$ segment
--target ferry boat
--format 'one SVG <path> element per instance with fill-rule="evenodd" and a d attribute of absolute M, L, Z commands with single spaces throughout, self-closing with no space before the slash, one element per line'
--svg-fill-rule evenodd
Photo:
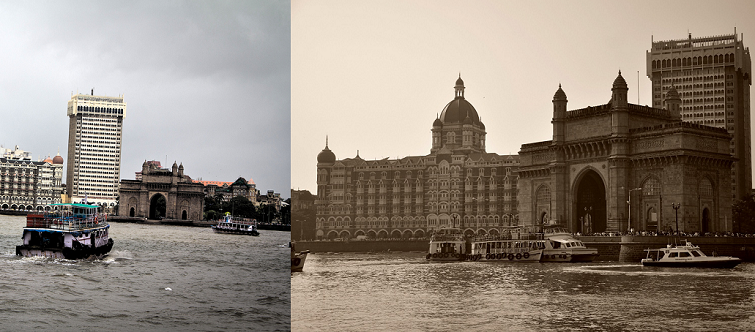
<path fill-rule="evenodd" d="M 107 214 L 97 213 L 99 206 L 94 205 L 65 203 L 67 204 L 52 204 L 54 211 L 41 214 L 27 214 L 27 226 L 24 227 L 22 236 L 23 244 L 16 247 L 16 254 L 25 257 L 39 256 L 62 259 L 100 258 L 107 254 L 112 249 L 113 241 L 109 236 L 109 230 L 110 226 L 107 222 Z"/>
<path fill-rule="evenodd" d="M 591 262 L 599 256 L 597 248 L 587 248 L 580 240 L 576 239 L 564 228 L 560 226 L 554 225 L 552 226 L 543 226 L 544 247 L 541 262 Z"/>
<path fill-rule="evenodd" d="M 467 248 L 463 233 L 459 228 L 441 228 L 433 233 L 430 240 L 429 249 L 426 259 L 433 261 L 457 261 L 464 260 L 468 257 L 466 256 Z"/>
<path fill-rule="evenodd" d="M 515 226 L 504 229 L 501 235 L 488 235 L 475 237 L 471 245 L 471 251 L 467 260 L 478 261 L 483 260 L 494 261 L 540 262 L 544 247 L 544 241 L 536 234 L 528 232 L 525 228 Z"/>
<path fill-rule="evenodd" d="M 212 225 L 212 229 L 217 233 L 236 234 L 257 236 L 260 234 L 257 230 L 256 222 L 248 221 L 234 220 L 230 214 L 227 214 L 223 219 L 219 221 L 217 225 Z"/>
<path fill-rule="evenodd" d="M 291 272 L 300 272 L 302 271 L 307 257 L 310 252 L 309 250 L 302 251 L 297 253 L 295 250 L 295 244 L 290 242 L 289 245 L 291 249 Z"/>
<path fill-rule="evenodd" d="M 694 245 L 690 242 L 685 240 L 685 245 L 681 246 L 667 245 L 666 248 L 656 249 L 646 249 L 647 257 L 641 260 L 642 266 L 679 267 L 699 267 L 722 268 L 733 268 L 742 262 L 740 258 L 729 256 L 708 256 L 701 251 L 699 247 Z"/>

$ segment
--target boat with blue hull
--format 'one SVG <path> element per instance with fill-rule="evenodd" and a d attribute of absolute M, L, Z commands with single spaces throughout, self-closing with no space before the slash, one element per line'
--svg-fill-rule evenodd
<path fill-rule="evenodd" d="M 244 235 L 258 236 L 257 226 L 255 221 L 237 220 L 233 219 L 233 217 L 227 214 L 223 219 L 219 221 L 217 225 L 212 225 L 213 231 L 217 233 Z"/>
<path fill-rule="evenodd" d="M 110 252 L 114 243 L 109 236 L 110 226 L 107 221 L 107 215 L 103 213 L 98 213 L 99 206 L 93 205 L 64 203 L 66 204 L 51 204 L 53 210 L 45 213 L 33 213 L 27 214 L 27 223 L 23 230 L 22 238 L 23 244 L 16 247 L 16 254 L 25 257 L 32 257 L 37 256 L 64 259 L 101 258 Z"/>

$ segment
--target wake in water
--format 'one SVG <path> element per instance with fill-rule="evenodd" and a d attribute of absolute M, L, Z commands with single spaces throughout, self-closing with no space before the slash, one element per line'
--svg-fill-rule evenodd
<path fill-rule="evenodd" d="M 130 251 L 126 250 L 112 250 L 103 260 L 107 262 L 115 262 L 127 260 L 131 260 L 133 259 L 133 255 Z"/>

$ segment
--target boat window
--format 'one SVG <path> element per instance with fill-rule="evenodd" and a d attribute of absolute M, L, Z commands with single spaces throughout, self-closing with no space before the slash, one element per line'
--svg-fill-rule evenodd
<path fill-rule="evenodd" d="M 693 256 L 697 257 L 701 257 L 703 255 L 699 254 L 701 253 L 699 252 L 695 250 L 696 251 L 692 251 L 690 252 Z"/>
<path fill-rule="evenodd" d="M 692 255 L 688 252 L 680 252 L 679 255 L 679 257 L 689 257 Z"/>
<path fill-rule="evenodd" d="M 571 247 L 570 243 L 566 242 L 568 243 L 565 243 L 565 245 L 567 248 Z"/>
<path fill-rule="evenodd" d="M 670 258 L 674 258 L 678 257 L 678 253 L 676 252 L 673 252 L 669 253 L 668 257 Z"/>

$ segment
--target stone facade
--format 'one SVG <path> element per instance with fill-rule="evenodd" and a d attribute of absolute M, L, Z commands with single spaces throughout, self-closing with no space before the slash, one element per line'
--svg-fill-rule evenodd
<path fill-rule="evenodd" d="M 611 100 L 606 104 L 566 112 L 567 98 L 560 86 L 553 99 L 553 140 L 522 145 L 520 153 L 519 184 L 519 213 L 522 224 L 537 225 L 546 223 L 563 225 L 574 233 L 621 232 L 629 230 L 666 231 L 675 230 L 678 211 L 678 229 L 685 232 L 719 232 L 732 230 L 731 209 L 732 203 L 730 137 L 726 130 L 682 121 L 680 110 L 681 101 L 675 89 L 668 91 L 665 109 L 629 104 L 627 100 L 627 85 L 620 72 L 613 85 Z"/>
<path fill-rule="evenodd" d="M 163 169 L 150 165 L 145 161 L 142 167 L 141 180 L 121 180 L 119 193 L 120 197 L 119 216 L 142 217 L 151 219 L 155 217 L 154 212 L 159 198 L 163 197 L 165 201 L 165 216 L 160 216 L 169 219 L 198 221 L 203 219 L 204 205 L 204 186 L 200 183 L 194 183 L 190 177 L 183 174 L 184 169 L 183 165 L 178 166 L 174 163 L 171 170 Z"/>
<path fill-rule="evenodd" d="M 315 196 L 311 194 L 308 190 L 295 190 L 291 189 L 291 216 L 292 232 L 291 234 L 292 240 L 312 240 L 316 238 L 315 219 L 316 221 L 315 208 Z"/>
<path fill-rule="evenodd" d="M 485 152 L 486 130 L 475 108 L 464 98 L 464 81 L 459 78 L 454 88 L 454 99 L 444 107 L 439 117 L 434 120 L 432 128 L 432 145 L 430 154 L 422 156 L 410 156 L 399 159 L 365 160 L 358 156 L 339 160 L 327 146 L 317 157 L 316 238 L 353 238 L 361 236 L 372 238 L 422 238 L 441 227 L 456 227 L 468 234 L 485 234 L 498 233 L 503 226 L 515 225 L 517 212 L 516 203 L 518 156 Z"/>

